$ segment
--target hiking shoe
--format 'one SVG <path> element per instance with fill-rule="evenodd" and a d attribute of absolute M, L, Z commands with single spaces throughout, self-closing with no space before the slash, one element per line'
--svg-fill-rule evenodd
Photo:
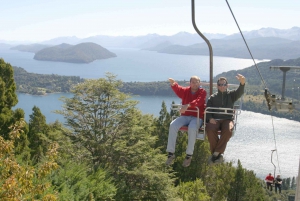
<path fill-rule="evenodd" d="M 192 156 L 187 155 L 185 159 L 186 160 L 184 160 L 182 165 L 184 166 L 182 167 L 186 167 L 190 166 L 191 160 L 192 160 Z"/>
<path fill-rule="evenodd" d="M 219 156 L 211 155 L 208 160 L 208 164 L 216 164 L 224 162 L 223 161 L 223 155 L 221 154 L 217 155 Z"/>
<path fill-rule="evenodd" d="M 172 164 L 174 162 L 175 156 L 176 155 L 172 154 L 169 153 L 166 163 L 167 166 L 168 164 L 168 166 Z"/>

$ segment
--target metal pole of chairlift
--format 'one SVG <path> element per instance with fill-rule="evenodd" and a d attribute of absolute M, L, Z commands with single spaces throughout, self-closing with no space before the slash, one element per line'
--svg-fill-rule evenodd
<path fill-rule="evenodd" d="M 197 27 L 196 23 L 195 22 L 195 5 L 194 0 L 191 1 L 192 5 L 192 23 L 194 28 L 198 34 L 207 44 L 209 48 L 210 60 L 210 95 L 212 95 L 213 89 L 213 54 L 212 47 L 208 39 L 201 33 Z"/>
<path fill-rule="evenodd" d="M 299 162 L 298 173 L 298 177 L 296 177 L 297 181 L 296 182 L 297 186 L 296 187 L 296 194 L 295 201 L 300 201 L 300 159 L 299 157 Z"/>
<path fill-rule="evenodd" d="M 273 164 L 274 168 L 274 178 L 275 180 L 276 168 L 276 167 L 272 160 L 273 152 L 277 150 L 276 149 L 274 150 L 270 150 L 272 151 L 271 156 L 271 163 Z"/>
<path fill-rule="evenodd" d="M 297 70 L 299 70 L 300 68 L 300 66 L 271 66 L 270 69 L 279 69 L 283 72 L 283 76 L 282 91 L 282 95 L 281 100 L 285 100 L 285 88 L 286 76 L 286 72 L 292 69 Z"/>
<path fill-rule="evenodd" d="M 285 100 L 285 96 L 284 98 L 285 94 L 285 88 L 286 76 L 286 72 L 290 70 L 290 68 L 281 68 L 279 69 L 283 72 L 283 76 L 282 91 L 282 95 L 281 99 L 284 100 Z"/>

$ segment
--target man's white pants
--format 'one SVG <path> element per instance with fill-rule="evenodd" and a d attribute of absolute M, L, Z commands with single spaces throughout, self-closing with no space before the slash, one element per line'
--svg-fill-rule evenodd
<path fill-rule="evenodd" d="M 197 117 L 191 116 L 181 116 L 177 118 L 170 123 L 169 132 L 167 149 L 166 151 L 168 152 L 175 153 L 175 149 L 177 137 L 179 129 L 183 126 L 188 126 L 188 145 L 186 150 L 186 154 L 191 155 L 193 155 L 194 147 L 198 131 L 199 127 L 201 127 L 203 122 L 203 120 L 201 119 L 199 119 L 199 126 L 197 126 Z"/>

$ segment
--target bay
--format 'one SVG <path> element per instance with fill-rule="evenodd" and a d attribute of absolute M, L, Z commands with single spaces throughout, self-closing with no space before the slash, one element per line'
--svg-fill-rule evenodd
<path fill-rule="evenodd" d="M 226 160 L 231 161 L 236 165 L 238 160 L 239 159 L 244 167 L 255 172 L 258 177 L 263 179 L 269 172 L 274 173 L 274 167 L 271 161 L 271 150 L 277 148 L 277 152 L 274 152 L 273 157 L 273 162 L 276 166 L 276 172 L 281 174 L 283 178 L 297 176 L 300 151 L 299 147 L 300 141 L 299 130 L 300 122 L 284 119 L 247 111 L 243 111 L 238 118 L 236 133 L 229 142 L 224 156 Z M 18 94 L 19 102 L 15 108 L 22 108 L 25 112 L 27 121 L 34 105 L 40 108 L 41 112 L 46 116 L 47 124 L 58 120 L 64 123 L 64 118 L 60 115 L 53 113 L 54 110 L 61 110 L 62 103 L 59 99 L 62 95 L 69 98 L 73 95 L 69 93 L 58 94 L 49 94 L 45 96 L 36 96 L 24 94 Z M 177 97 L 151 96 L 134 96 L 133 99 L 139 101 L 137 108 L 141 110 L 144 114 L 151 114 L 158 118 L 162 103 L 164 100 L 169 110 L 170 107 L 173 100 L 176 104 L 181 102 Z M 273 124 L 274 126 L 274 133 L 273 130 Z"/>

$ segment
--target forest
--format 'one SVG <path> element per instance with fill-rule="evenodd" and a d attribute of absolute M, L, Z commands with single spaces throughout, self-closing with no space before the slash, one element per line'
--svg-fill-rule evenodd
<path fill-rule="evenodd" d="M 17 85 L 14 79 L 14 68 L 0 58 L 0 188 L 0 200 L 74 200 L 78 201 L 107 200 L 152 200 L 197 201 L 214 200 L 218 201 L 265 200 L 286 200 L 295 195 L 296 178 L 284 178 L 282 194 L 277 194 L 266 189 L 265 181 L 257 178 L 255 172 L 245 169 L 238 159 L 237 164 L 227 160 L 223 164 L 213 165 L 207 165 L 207 159 L 210 155 L 207 141 L 196 141 L 192 164 L 186 168 L 181 165 L 185 155 L 185 150 L 187 143 L 187 135 L 183 134 L 177 139 L 175 163 L 171 166 L 165 166 L 168 129 L 174 112 L 170 112 L 163 101 L 159 117 L 155 118 L 151 115 L 145 115 L 136 107 L 137 102 L 131 99 L 131 95 L 120 90 L 123 82 L 114 75 L 109 73 L 103 78 L 92 80 L 85 80 L 71 87 L 70 92 L 75 95 L 71 98 L 65 98 L 63 109 L 55 112 L 63 115 L 66 120 L 65 125 L 58 121 L 50 124 L 46 124 L 46 118 L 38 107 L 34 106 L 28 122 L 24 121 L 24 112 L 21 108 L 11 109 L 18 103 L 17 90 Z"/>

